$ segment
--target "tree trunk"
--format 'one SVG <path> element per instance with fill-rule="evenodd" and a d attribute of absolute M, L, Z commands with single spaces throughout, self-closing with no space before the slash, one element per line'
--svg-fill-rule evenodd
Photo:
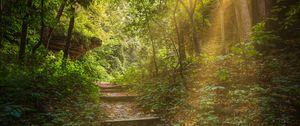
<path fill-rule="evenodd" d="M 22 29 L 21 40 L 19 48 L 19 61 L 21 61 L 21 63 L 24 59 L 25 55 L 26 44 L 28 25 L 28 19 L 30 14 L 30 10 L 32 5 L 32 0 L 28 0 L 27 3 L 27 9 L 28 9 L 25 16 L 24 16 L 22 25 Z"/>
<path fill-rule="evenodd" d="M 183 34 L 183 30 L 179 30 L 181 29 L 178 27 L 176 16 L 176 12 L 178 8 L 178 6 L 179 0 L 177 0 L 176 3 L 175 9 L 174 10 L 173 17 L 175 28 L 177 34 L 178 42 L 178 54 L 179 52 L 178 62 L 180 66 L 178 67 L 180 67 L 179 70 L 181 71 L 179 71 L 182 78 L 183 78 L 183 62 L 185 59 L 186 58 L 185 53 L 185 48 Z M 179 24 L 182 26 L 182 23 Z"/>
<path fill-rule="evenodd" d="M 56 17 L 56 24 L 59 22 L 65 7 L 66 1 L 67 0 L 64 0 L 61 4 Z M 48 50 L 50 42 L 51 38 L 54 28 L 55 27 L 50 27 L 49 32 L 46 39 L 47 42 L 46 47 Z"/>
<path fill-rule="evenodd" d="M 3 24 L 3 0 L 0 0 L 0 24 Z M 3 25 L 1 25 L 0 28 L 1 28 L 0 35 L 0 49 L 4 46 L 2 45 L 3 35 Z"/>
<path fill-rule="evenodd" d="M 155 49 L 155 43 L 154 43 L 154 40 L 152 39 L 152 37 L 151 37 L 152 53 L 153 53 L 153 63 L 154 63 L 154 67 L 155 67 L 155 75 L 154 76 L 158 75 L 158 66 L 157 66 L 157 61 L 156 61 L 156 49 Z M 150 33 L 151 34 L 151 33 Z M 151 35 L 150 36 L 151 36 Z"/>
<path fill-rule="evenodd" d="M 44 36 L 43 38 L 44 34 L 44 27 L 45 29 L 44 20 L 44 0 L 41 0 L 41 11 L 40 15 L 41 19 L 41 23 L 40 36 L 39 42 L 34 46 L 32 50 L 32 54 L 34 54 L 37 48 L 39 48 L 42 43 Z"/>
<path fill-rule="evenodd" d="M 193 19 L 191 19 L 192 25 L 192 30 L 193 38 L 193 42 L 195 47 L 194 47 L 196 55 L 197 56 L 201 55 L 200 54 L 200 46 L 198 40 L 197 32 L 196 29 L 195 20 L 194 16 L 190 17 Z"/>
<path fill-rule="evenodd" d="M 180 26 L 181 26 L 179 29 L 179 37 L 178 35 L 179 43 L 179 48 L 180 60 L 184 61 L 186 58 L 185 44 L 184 37 L 184 25 L 186 25 L 182 22 L 180 22 Z"/>
<path fill-rule="evenodd" d="M 196 55 L 197 56 L 201 55 L 200 54 L 200 46 L 198 40 L 197 31 L 195 23 L 195 13 L 194 15 L 197 3 L 197 0 L 195 0 L 193 3 L 192 0 L 190 0 L 190 8 L 191 8 L 190 12 L 189 16 L 190 14 L 190 18 L 192 26 L 192 31 L 193 41 L 195 48 L 194 47 Z"/>
<path fill-rule="evenodd" d="M 248 6 L 248 2 L 245 0 L 235 0 L 234 3 L 236 15 L 239 29 L 240 39 L 241 41 L 245 41 L 248 37 L 250 33 L 251 29 L 251 21 L 250 12 Z"/>
<path fill-rule="evenodd" d="M 179 28 L 179 26 L 183 26 L 183 24 L 181 21 L 178 27 L 176 16 L 176 12 L 178 7 L 178 2 L 177 0 L 176 6 L 174 12 L 173 21 L 174 19 L 175 28 L 177 35 L 178 40 L 179 60 L 180 60 L 179 62 L 183 61 L 183 59 L 184 61 L 186 57 L 185 52 L 184 36 L 183 35 L 183 28 Z"/>
<path fill-rule="evenodd" d="M 69 50 L 71 45 L 71 41 L 72 33 L 74 27 L 75 19 L 75 9 L 72 5 L 71 8 L 71 13 L 72 15 L 70 19 L 69 27 L 68 31 L 67 42 L 64 49 L 64 59 L 68 58 L 69 54 Z"/>
<path fill-rule="evenodd" d="M 182 0 L 180 0 L 181 3 L 184 7 L 189 16 L 191 22 L 192 32 L 192 38 L 194 46 L 194 50 L 197 57 L 200 53 L 200 48 L 198 40 L 197 32 L 196 30 L 195 19 L 194 15 L 196 6 L 198 0 L 194 0 L 194 2 L 191 0 L 189 0 L 190 7 L 187 6 L 187 4 L 186 6 Z"/>
<path fill-rule="evenodd" d="M 220 28 L 221 26 L 220 30 L 221 28 L 220 34 L 221 32 L 221 43 L 224 44 L 225 42 L 225 20 L 224 13 L 225 15 L 224 10 L 225 12 L 224 7 L 223 0 L 220 0 L 220 8 L 219 12 L 220 18 Z"/>

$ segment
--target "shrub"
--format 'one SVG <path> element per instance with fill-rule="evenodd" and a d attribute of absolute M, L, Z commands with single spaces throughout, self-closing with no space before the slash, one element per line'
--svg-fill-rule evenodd
<path fill-rule="evenodd" d="M 89 77 L 87 72 L 84 68 L 83 62 L 77 61 L 64 60 L 62 57 L 62 53 L 57 54 L 45 53 L 39 53 L 37 57 L 32 58 L 23 65 L 13 62 L 6 62 L 10 59 L 1 60 L 0 75 L 0 85 L 1 89 L 0 91 L 2 95 L 0 99 L 0 117 L 1 115 L 0 123 L 4 125 L 76 125 L 90 124 L 97 120 L 101 121 L 103 116 L 99 107 L 98 94 L 98 89 L 95 85 L 93 80 Z M 1 56 L 8 53 L 1 52 Z"/>

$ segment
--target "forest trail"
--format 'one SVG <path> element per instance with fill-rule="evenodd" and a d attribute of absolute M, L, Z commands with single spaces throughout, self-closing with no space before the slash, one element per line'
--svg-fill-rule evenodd
<path fill-rule="evenodd" d="M 110 120 L 106 120 L 103 124 L 105 126 L 156 126 L 160 125 L 159 122 L 160 122 L 158 117 L 156 117 L 152 114 L 148 114 L 144 112 L 138 107 L 136 102 L 135 101 L 135 97 L 136 99 L 137 95 L 133 93 L 131 93 L 124 88 L 107 82 L 101 82 L 96 84 L 101 88 L 101 97 L 103 110 L 104 110 L 109 119 Z"/>

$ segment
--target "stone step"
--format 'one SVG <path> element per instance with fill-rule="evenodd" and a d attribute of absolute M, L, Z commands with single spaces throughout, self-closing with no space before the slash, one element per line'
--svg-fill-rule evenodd
<path fill-rule="evenodd" d="M 137 96 L 137 94 L 135 93 L 131 93 L 124 91 L 120 92 L 101 92 L 99 93 L 103 96 Z"/>
<path fill-rule="evenodd" d="M 137 97 L 138 96 L 101 96 L 100 99 L 104 101 L 113 102 L 120 102 L 125 101 L 126 102 L 130 101 L 134 101 Z"/>
<path fill-rule="evenodd" d="M 105 89 L 101 89 L 101 92 L 105 92 L 103 93 L 109 92 L 113 93 L 118 92 L 123 92 L 126 90 L 122 88 L 107 88 Z"/>
<path fill-rule="evenodd" d="M 118 85 L 113 84 L 109 82 L 97 82 L 96 85 L 101 89 L 122 89 L 122 87 Z"/>
<path fill-rule="evenodd" d="M 102 123 L 103 126 L 159 126 L 161 122 L 159 118 L 157 117 L 147 117 L 143 118 L 129 119 L 113 120 L 108 120 Z"/>
<path fill-rule="evenodd" d="M 115 85 L 111 86 L 102 86 L 104 87 L 100 86 L 100 89 L 104 90 L 107 89 L 124 89 L 120 86 Z"/>

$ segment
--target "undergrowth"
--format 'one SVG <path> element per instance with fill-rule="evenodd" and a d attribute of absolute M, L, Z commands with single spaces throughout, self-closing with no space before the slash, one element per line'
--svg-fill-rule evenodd
<path fill-rule="evenodd" d="M 0 104 L 0 124 L 5 125 L 86 125 L 91 125 L 99 121 L 103 120 L 103 115 L 99 106 L 98 93 L 98 89 L 95 85 L 93 80 L 85 68 L 85 64 L 80 61 L 63 60 L 62 53 L 56 54 L 48 52 L 39 53 L 34 57 L 27 57 L 28 61 L 21 64 L 13 60 L 15 55 L 13 55 L 15 51 L 7 49 L 15 47 L 9 44 L 0 51 L 1 58 L 0 75 L 0 91 L 1 95 Z"/>
<path fill-rule="evenodd" d="M 143 64 L 134 66 L 126 70 L 124 75 L 119 77 L 115 81 L 130 87 L 140 95 L 138 101 L 143 108 L 149 112 L 155 113 L 163 117 L 166 121 L 175 126 L 184 125 L 214 126 L 217 125 L 269 125 L 279 126 L 286 125 L 295 125 L 299 124 L 299 104 L 298 100 L 300 95 L 299 77 L 299 61 L 296 57 L 300 50 L 294 48 L 300 47 L 292 41 L 286 40 L 281 40 L 280 37 L 273 33 L 264 31 L 265 27 L 264 22 L 254 27 L 251 40 L 244 42 L 240 42 L 231 47 L 230 52 L 224 55 L 214 56 L 203 54 L 197 58 L 187 59 L 184 63 L 185 65 L 183 74 L 180 74 L 176 65 L 176 61 L 167 55 L 160 55 L 158 58 L 159 73 L 155 75 L 151 67 L 151 60 Z M 278 43 L 285 46 L 278 49 Z M 267 48 L 273 52 L 264 51 Z M 289 45 L 294 43 L 294 46 Z"/>

